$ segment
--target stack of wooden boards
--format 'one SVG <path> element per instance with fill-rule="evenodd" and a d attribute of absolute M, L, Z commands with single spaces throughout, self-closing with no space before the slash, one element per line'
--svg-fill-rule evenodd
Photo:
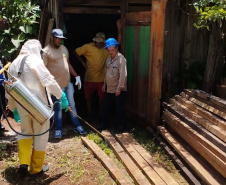
<path fill-rule="evenodd" d="M 164 103 L 163 120 L 164 126 L 159 126 L 158 130 L 164 138 L 174 149 L 181 157 L 194 173 L 196 174 L 203 184 L 217 185 L 218 184 L 226 184 L 226 101 L 222 99 L 199 90 L 185 90 L 180 94 L 170 99 L 169 103 Z"/>
<path fill-rule="evenodd" d="M 113 150 L 117 157 L 122 163 L 126 169 L 127 173 L 117 166 L 114 161 L 110 158 L 92 141 L 87 139 L 88 138 L 82 137 L 83 143 L 91 150 L 98 160 L 100 160 L 103 165 L 107 169 L 109 173 L 115 180 L 117 184 L 131 184 L 146 185 L 150 184 L 159 185 L 179 185 L 169 174 L 165 169 L 161 167 L 143 147 L 137 143 L 137 142 L 129 133 L 117 134 L 114 137 L 109 131 L 103 131 L 102 134 L 109 145 Z"/>

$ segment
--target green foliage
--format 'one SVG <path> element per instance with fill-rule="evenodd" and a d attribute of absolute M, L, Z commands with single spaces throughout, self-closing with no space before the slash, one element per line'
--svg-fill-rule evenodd
<path fill-rule="evenodd" d="M 175 73 L 173 80 L 174 83 L 178 83 L 179 81 L 184 80 L 185 82 L 185 87 L 182 88 L 195 89 L 201 89 L 203 81 L 205 69 L 206 63 L 204 62 L 194 62 L 189 65 L 186 62 L 184 65 L 184 70 L 183 68 L 184 73 L 183 74 L 179 73 Z"/>
<path fill-rule="evenodd" d="M 218 21 L 220 24 L 222 20 L 226 19 L 226 1 L 224 0 L 194 0 L 192 4 L 196 10 L 196 11 L 198 14 L 198 18 L 197 23 L 193 23 L 195 24 L 193 25 L 199 29 L 202 28 L 207 28 L 209 31 L 209 24 L 212 22 Z"/>
<path fill-rule="evenodd" d="M 37 1 L 25 0 L 0 0 L 0 46 L 1 58 L 7 60 L 12 60 L 12 59 L 18 50 L 21 44 L 25 41 L 30 38 L 37 38 L 38 32 L 39 21 L 40 15 L 40 11 L 39 6 L 38 6 L 32 3 Z"/>

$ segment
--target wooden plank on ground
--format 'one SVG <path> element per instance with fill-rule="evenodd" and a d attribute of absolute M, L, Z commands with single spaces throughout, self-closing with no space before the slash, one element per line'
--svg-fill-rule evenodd
<path fill-rule="evenodd" d="M 161 136 L 162 135 L 156 134 L 159 133 L 155 131 L 150 127 L 146 127 L 147 131 L 151 133 L 159 143 L 161 147 L 162 147 L 172 160 L 172 161 L 177 169 L 179 169 L 180 172 L 183 176 L 188 182 L 191 185 L 201 185 L 200 180 L 192 173 L 190 169 L 188 169 L 188 165 L 185 165 L 185 162 L 180 159 L 177 155 L 178 155 L 173 148 L 169 147 L 168 145 L 169 144 L 165 142 Z M 164 119 L 163 122 L 164 124 Z"/>
<path fill-rule="evenodd" d="M 153 169 L 142 157 L 133 147 L 131 143 L 128 141 L 126 136 L 122 137 L 124 136 L 121 134 L 117 134 L 116 137 L 124 149 L 134 162 L 142 171 L 150 182 L 153 184 L 158 185 L 166 185 L 166 184 L 163 180 Z"/>
<path fill-rule="evenodd" d="M 91 150 L 96 157 L 104 166 L 112 177 L 117 183 L 117 184 L 124 185 L 131 185 L 133 184 L 126 176 L 122 171 L 121 169 L 117 167 L 117 165 L 99 148 L 93 141 L 86 139 L 88 138 L 82 137 L 81 138 L 82 142 Z"/>
<path fill-rule="evenodd" d="M 162 179 L 167 185 L 174 185 L 178 184 L 170 175 L 159 163 L 155 161 L 151 155 L 130 135 L 132 134 L 127 133 L 123 133 L 123 136 L 124 140 L 128 141 L 139 154 L 155 171 Z"/>
<path fill-rule="evenodd" d="M 222 120 L 218 118 L 214 115 L 207 111 L 199 107 L 185 98 L 179 96 L 175 96 L 175 100 L 177 101 L 186 107 L 186 110 L 190 110 L 198 115 L 204 119 L 197 119 L 197 122 L 212 133 L 225 142 L 226 142 L 226 123 Z M 221 129 L 225 127 L 225 131 L 224 129 Z"/>
<path fill-rule="evenodd" d="M 220 151 L 215 150 L 216 149 L 207 139 L 207 141 L 201 136 L 192 130 L 191 128 L 178 118 L 167 110 L 165 110 L 163 116 L 164 119 L 169 126 L 174 130 L 186 141 L 201 155 L 220 173 L 225 177 L 226 177 L 226 170 L 225 172 L 226 166 L 226 160 L 224 160 L 220 159 L 215 153 L 214 154 L 211 149 L 214 149 L 214 150 L 216 153 L 216 151 L 219 152 Z M 225 157 L 225 152 L 223 155 L 224 159 Z"/>
<path fill-rule="evenodd" d="M 150 183 L 147 179 L 142 173 L 140 170 L 128 155 L 121 146 L 111 134 L 109 131 L 105 130 L 103 132 L 102 130 L 102 134 L 108 142 L 108 143 L 114 151 L 115 153 L 122 162 L 125 167 L 127 171 L 133 179 L 134 180 L 136 184 L 145 185 L 151 184 Z"/>
<path fill-rule="evenodd" d="M 160 133 L 165 139 L 177 152 L 183 159 L 196 173 L 205 184 L 210 185 L 220 185 L 224 184 L 225 181 L 224 181 L 213 176 L 192 156 L 190 154 L 173 136 L 163 127 L 162 126 L 158 126 L 158 131 L 159 129 Z"/>
<path fill-rule="evenodd" d="M 226 143 L 214 135 L 206 129 L 201 126 L 202 125 L 210 124 L 208 123 L 210 122 L 195 113 L 175 100 L 171 99 L 170 102 L 170 103 L 174 105 L 172 106 L 166 103 L 164 107 L 171 112 L 188 125 L 194 130 L 211 142 L 212 144 L 216 146 L 220 149 L 225 153 L 226 153 Z M 201 123 L 201 125 L 200 125 L 197 123 Z M 189 120 L 190 119 L 192 120 Z"/>

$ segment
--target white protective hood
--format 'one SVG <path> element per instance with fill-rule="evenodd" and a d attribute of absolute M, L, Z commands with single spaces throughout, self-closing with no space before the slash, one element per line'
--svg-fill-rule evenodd
<path fill-rule="evenodd" d="M 34 54 L 41 58 L 41 54 L 40 53 L 42 49 L 41 45 L 39 41 L 34 39 L 30 39 L 32 40 L 29 40 L 26 42 L 25 43 L 22 47 L 21 52 L 20 50 L 20 54 L 24 54 L 29 55 Z"/>

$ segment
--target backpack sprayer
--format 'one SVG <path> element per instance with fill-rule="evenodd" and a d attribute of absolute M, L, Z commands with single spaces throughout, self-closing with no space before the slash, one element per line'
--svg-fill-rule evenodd
<path fill-rule="evenodd" d="M 1 75 L 5 70 L 10 77 L 10 79 L 6 80 L 4 80 L 3 85 L 7 93 L 19 104 L 31 115 L 42 125 L 43 124 L 52 117 L 54 113 L 52 109 L 46 105 L 25 86 L 22 82 L 22 81 L 17 78 L 13 76 L 6 70 L 11 64 L 10 61 L 8 64 L 3 67 L 0 71 Z M 35 135 L 25 135 L 26 136 L 37 136 L 42 135 L 49 131 L 51 129 L 49 129 L 43 133 Z M 9 125 L 12 130 L 18 134 L 23 135 L 22 133 L 19 133 L 12 128 L 10 124 Z"/>
<path fill-rule="evenodd" d="M 3 85 L 7 93 L 29 113 L 42 125 L 43 124 L 53 116 L 54 112 L 51 108 L 46 105 L 28 89 L 22 82 L 22 81 L 17 78 L 13 76 L 6 70 L 11 64 L 10 61 L 8 64 L 3 67 L 0 71 L 1 75 L 5 70 L 10 77 L 9 81 L 4 80 Z M 75 113 L 74 113 L 70 107 L 69 108 L 68 110 L 78 117 L 80 119 L 87 125 L 93 129 L 100 136 L 105 139 L 103 135 L 96 129 L 88 123 Z M 18 134 L 26 136 L 38 136 L 42 135 L 46 133 L 50 130 L 52 126 L 46 131 L 40 134 L 34 135 L 27 135 L 18 132 L 13 129 L 8 120 L 6 116 L 5 116 L 9 125 L 12 130 Z"/>

